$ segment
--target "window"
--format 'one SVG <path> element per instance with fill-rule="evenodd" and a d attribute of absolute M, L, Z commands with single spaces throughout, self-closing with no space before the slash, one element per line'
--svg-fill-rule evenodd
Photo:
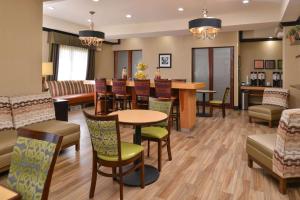
<path fill-rule="evenodd" d="M 57 79 L 60 80 L 85 80 L 86 78 L 87 69 L 88 61 L 88 49 L 77 47 L 62 45 L 60 45 L 59 54 L 59 58 L 58 75 Z"/>

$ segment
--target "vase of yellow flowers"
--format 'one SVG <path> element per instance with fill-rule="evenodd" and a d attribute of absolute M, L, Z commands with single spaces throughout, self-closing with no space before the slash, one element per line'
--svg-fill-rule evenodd
<path fill-rule="evenodd" d="M 135 78 L 139 80 L 143 80 L 147 78 L 147 74 L 145 73 L 145 69 L 146 70 L 148 66 L 147 65 L 143 63 L 139 63 L 136 67 L 137 71 L 134 76 Z"/>

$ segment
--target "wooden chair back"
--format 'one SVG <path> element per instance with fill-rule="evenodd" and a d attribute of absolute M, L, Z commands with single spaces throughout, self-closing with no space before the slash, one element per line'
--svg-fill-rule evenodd
<path fill-rule="evenodd" d="M 155 94 L 157 98 L 171 98 L 172 94 L 171 92 L 172 88 L 172 81 L 170 80 L 165 79 L 161 79 L 159 80 L 155 80 Z"/>
<path fill-rule="evenodd" d="M 184 83 L 188 81 L 185 79 L 172 79 L 172 82 L 180 82 Z"/>
<path fill-rule="evenodd" d="M 95 79 L 95 84 L 96 94 L 100 93 L 101 94 L 106 94 L 107 92 L 107 82 L 105 78 L 100 78 L 102 79 Z"/>
<path fill-rule="evenodd" d="M 228 86 L 225 90 L 222 101 L 223 104 L 225 104 L 229 95 L 230 89 Z"/>
<path fill-rule="evenodd" d="M 30 130 L 19 128 L 18 131 L 18 136 L 16 144 L 13 151 L 10 169 L 7 181 L 8 186 L 15 191 L 21 194 L 22 199 L 36 199 L 47 200 L 48 198 L 50 185 L 55 164 L 61 145 L 63 137 L 54 134 Z"/>
<path fill-rule="evenodd" d="M 114 79 L 113 82 L 112 88 L 112 92 L 116 95 L 125 95 L 127 94 L 126 87 L 126 80 L 124 79 Z"/>
<path fill-rule="evenodd" d="M 150 95 L 150 80 L 134 80 L 134 87 L 136 96 L 145 97 L 149 97 Z"/>
<path fill-rule="evenodd" d="M 92 115 L 85 111 L 83 111 L 83 112 L 85 116 L 89 131 L 92 145 L 93 151 L 94 156 L 100 155 L 109 156 L 118 156 L 118 161 L 121 162 L 121 146 L 120 131 L 119 124 L 118 115 L 104 116 Z"/>

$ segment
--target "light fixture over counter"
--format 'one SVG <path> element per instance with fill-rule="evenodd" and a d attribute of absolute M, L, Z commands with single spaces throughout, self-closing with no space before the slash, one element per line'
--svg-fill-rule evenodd
<path fill-rule="evenodd" d="M 90 25 L 90 30 L 85 30 L 79 31 L 79 38 L 81 41 L 82 45 L 91 47 L 95 46 L 94 47 L 98 49 L 96 50 L 101 50 L 102 44 L 105 38 L 105 33 L 100 31 L 95 31 L 94 28 L 93 16 L 95 13 L 94 11 L 90 11 L 91 16 Z"/>
<path fill-rule="evenodd" d="M 208 13 L 207 9 L 203 9 L 203 17 L 189 21 L 189 31 L 196 37 L 203 40 L 208 39 L 212 40 L 215 39 L 216 36 L 219 31 L 220 31 L 222 22 L 221 20 L 216 18 L 210 17 L 208 17 L 207 13 Z"/>

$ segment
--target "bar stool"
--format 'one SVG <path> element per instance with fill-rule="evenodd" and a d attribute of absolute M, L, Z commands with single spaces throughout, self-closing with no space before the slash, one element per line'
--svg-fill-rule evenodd
<path fill-rule="evenodd" d="M 179 94 L 178 93 L 174 94 L 173 92 L 172 97 L 176 97 L 175 98 L 173 102 L 173 110 L 172 108 L 171 116 L 172 120 L 176 122 L 176 130 L 179 131 L 180 129 L 180 110 L 179 97 L 178 99 Z M 172 79 L 172 82 L 186 83 L 187 80 L 185 79 Z M 175 107 L 175 111 L 174 113 L 174 109 Z"/>
<path fill-rule="evenodd" d="M 136 98 L 136 105 L 138 109 L 147 109 L 149 105 L 150 89 L 150 80 L 134 80 L 134 86 Z"/>
<path fill-rule="evenodd" d="M 160 99 L 161 100 L 171 100 L 173 105 L 176 99 L 179 99 L 175 96 L 172 96 L 172 81 L 167 79 L 158 79 L 160 80 L 155 80 L 155 92 L 156 98 Z M 177 110 L 175 114 L 173 111 L 174 106 L 172 106 L 171 113 L 172 122 L 175 121 L 176 121 L 176 130 L 179 131 L 179 110 L 179 102 L 175 108 Z"/>
<path fill-rule="evenodd" d="M 127 108 L 131 109 L 130 99 L 131 95 L 127 93 L 126 86 L 126 80 L 124 79 L 114 79 L 113 82 L 112 86 L 113 100 L 113 109 L 114 111 L 119 109 L 120 108 L 122 110 Z M 120 107 L 119 106 L 120 104 Z"/>
<path fill-rule="evenodd" d="M 103 79 L 95 79 L 96 93 L 96 100 L 95 111 L 95 115 L 100 114 L 106 114 L 108 113 L 108 109 L 107 102 L 110 102 L 108 101 L 112 100 L 112 92 L 109 92 L 107 89 L 107 83 L 105 78 L 101 78 Z M 101 112 L 98 112 L 98 101 L 100 104 L 100 106 L 103 100 L 104 102 L 104 109 L 103 107 L 104 112 L 103 113 L 101 108 Z"/>

